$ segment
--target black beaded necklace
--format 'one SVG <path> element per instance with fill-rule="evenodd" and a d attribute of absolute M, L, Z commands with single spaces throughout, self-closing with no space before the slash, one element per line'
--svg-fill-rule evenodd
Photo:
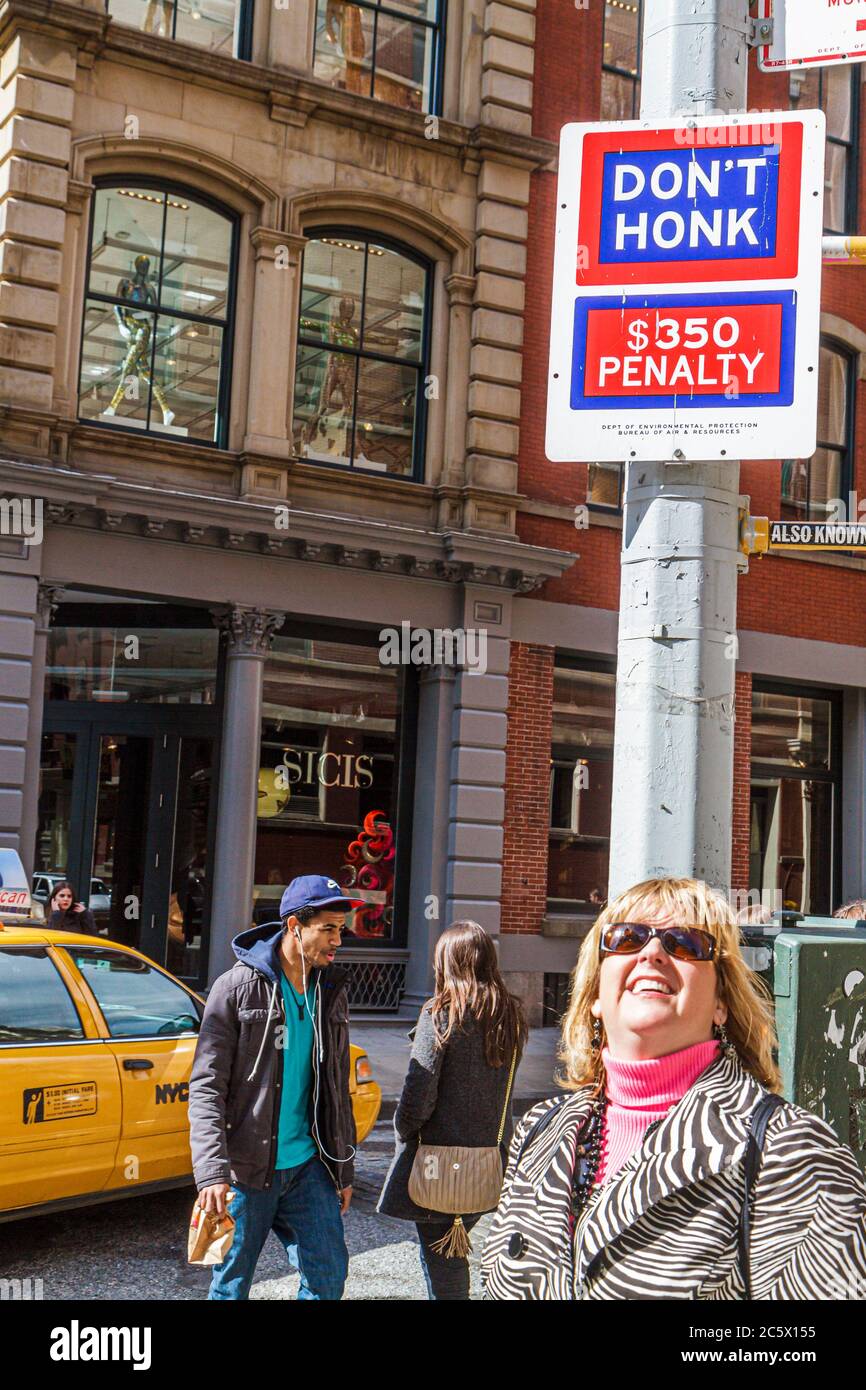
<path fill-rule="evenodd" d="M 575 1162 L 572 1179 L 572 1213 L 575 1219 L 588 1201 L 595 1183 L 600 1163 L 607 1096 L 602 1090 L 593 1102 L 587 1126 L 576 1148 Z"/>

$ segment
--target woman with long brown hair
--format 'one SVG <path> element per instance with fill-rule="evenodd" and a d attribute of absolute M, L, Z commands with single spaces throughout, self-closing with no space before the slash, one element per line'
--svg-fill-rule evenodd
<path fill-rule="evenodd" d="M 481 1209 L 456 1213 L 438 1194 L 436 1164 L 444 1149 L 459 1147 L 464 1153 L 450 1156 L 449 1169 L 465 1164 L 471 1171 L 483 1150 L 488 1157 L 497 1149 L 504 1160 L 512 1128 L 511 1103 L 514 1076 L 526 1042 L 527 1026 L 521 1002 L 507 990 L 499 970 L 494 942 L 478 923 L 460 920 L 440 935 L 434 954 L 435 994 L 423 1007 L 416 1027 L 409 1068 L 394 1119 L 396 1150 L 377 1208 L 384 1214 L 417 1223 L 422 1267 L 431 1299 L 455 1301 L 469 1299 L 468 1232 L 484 1212 L 495 1207 L 496 1195 Z M 427 1159 L 419 1175 L 416 1160 L 421 1142 Z M 430 1206 L 420 1205 L 410 1194 L 410 1186 L 417 1197 L 422 1189 Z"/>

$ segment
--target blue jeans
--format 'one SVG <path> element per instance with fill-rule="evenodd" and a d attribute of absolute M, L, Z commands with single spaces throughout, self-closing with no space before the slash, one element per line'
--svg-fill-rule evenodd
<path fill-rule="evenodd" d="M 233 1242 L 226 1261 L 214 1267 L 209 1295 L 210 1300 L 247 1300 L 257 1263 L 269 1231 L 273 1230 L 283 1245 L 291 1264 L 298 1269 L 301 1280 L 298 1300 L 340 1300 L 348 1271 L 348 1257 L 338 1196 L 331 1177 L 317 1155 L 300 1166 L 276 1171 L 270 1190 L 260 1190 L 234 1183 L 235 1196 L 229 1208 L 236 1225 Z"/>

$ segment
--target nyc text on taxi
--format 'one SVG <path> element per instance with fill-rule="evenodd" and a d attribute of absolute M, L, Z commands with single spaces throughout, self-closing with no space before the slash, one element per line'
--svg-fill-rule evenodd
<path fill-rule="evenodd" d="M 94 937 L 11 923 L 0 919 L 0 1221 L 191 1183 L 187 1106 L 189 1078 L 204 1003 L 194 992 L 135 950 Z M 382 1099 L 364 1050 L 351 1046 L 350 1086 L 359 1143 L 375 1124 Z"/>

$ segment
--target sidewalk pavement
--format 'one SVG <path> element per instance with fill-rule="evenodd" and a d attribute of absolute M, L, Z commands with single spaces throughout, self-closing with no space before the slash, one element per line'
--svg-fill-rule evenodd
<path fill-rule="evenodd" d="M 407 1035 L 410 1024 L 405 1029 L 373 1024 L 355 1024 L 350 1027 L 351 1042 L 367 1050 L 375 1078 L 382 1089 L 383 1099 L 381 1118 L 390 1118 L 399 1099 L 411 1052 L 411 1042 Z M 554 1074 L 558 1067 L 556 1056 L 560 1033 L 556 1027 L 531 1029 L 529 1039 L 516 1076 L 514 1090 L 515 1111 L 522 1114 L 535 1101 L 557 1094 L 560 1088 L 555 1083 Z"/>

